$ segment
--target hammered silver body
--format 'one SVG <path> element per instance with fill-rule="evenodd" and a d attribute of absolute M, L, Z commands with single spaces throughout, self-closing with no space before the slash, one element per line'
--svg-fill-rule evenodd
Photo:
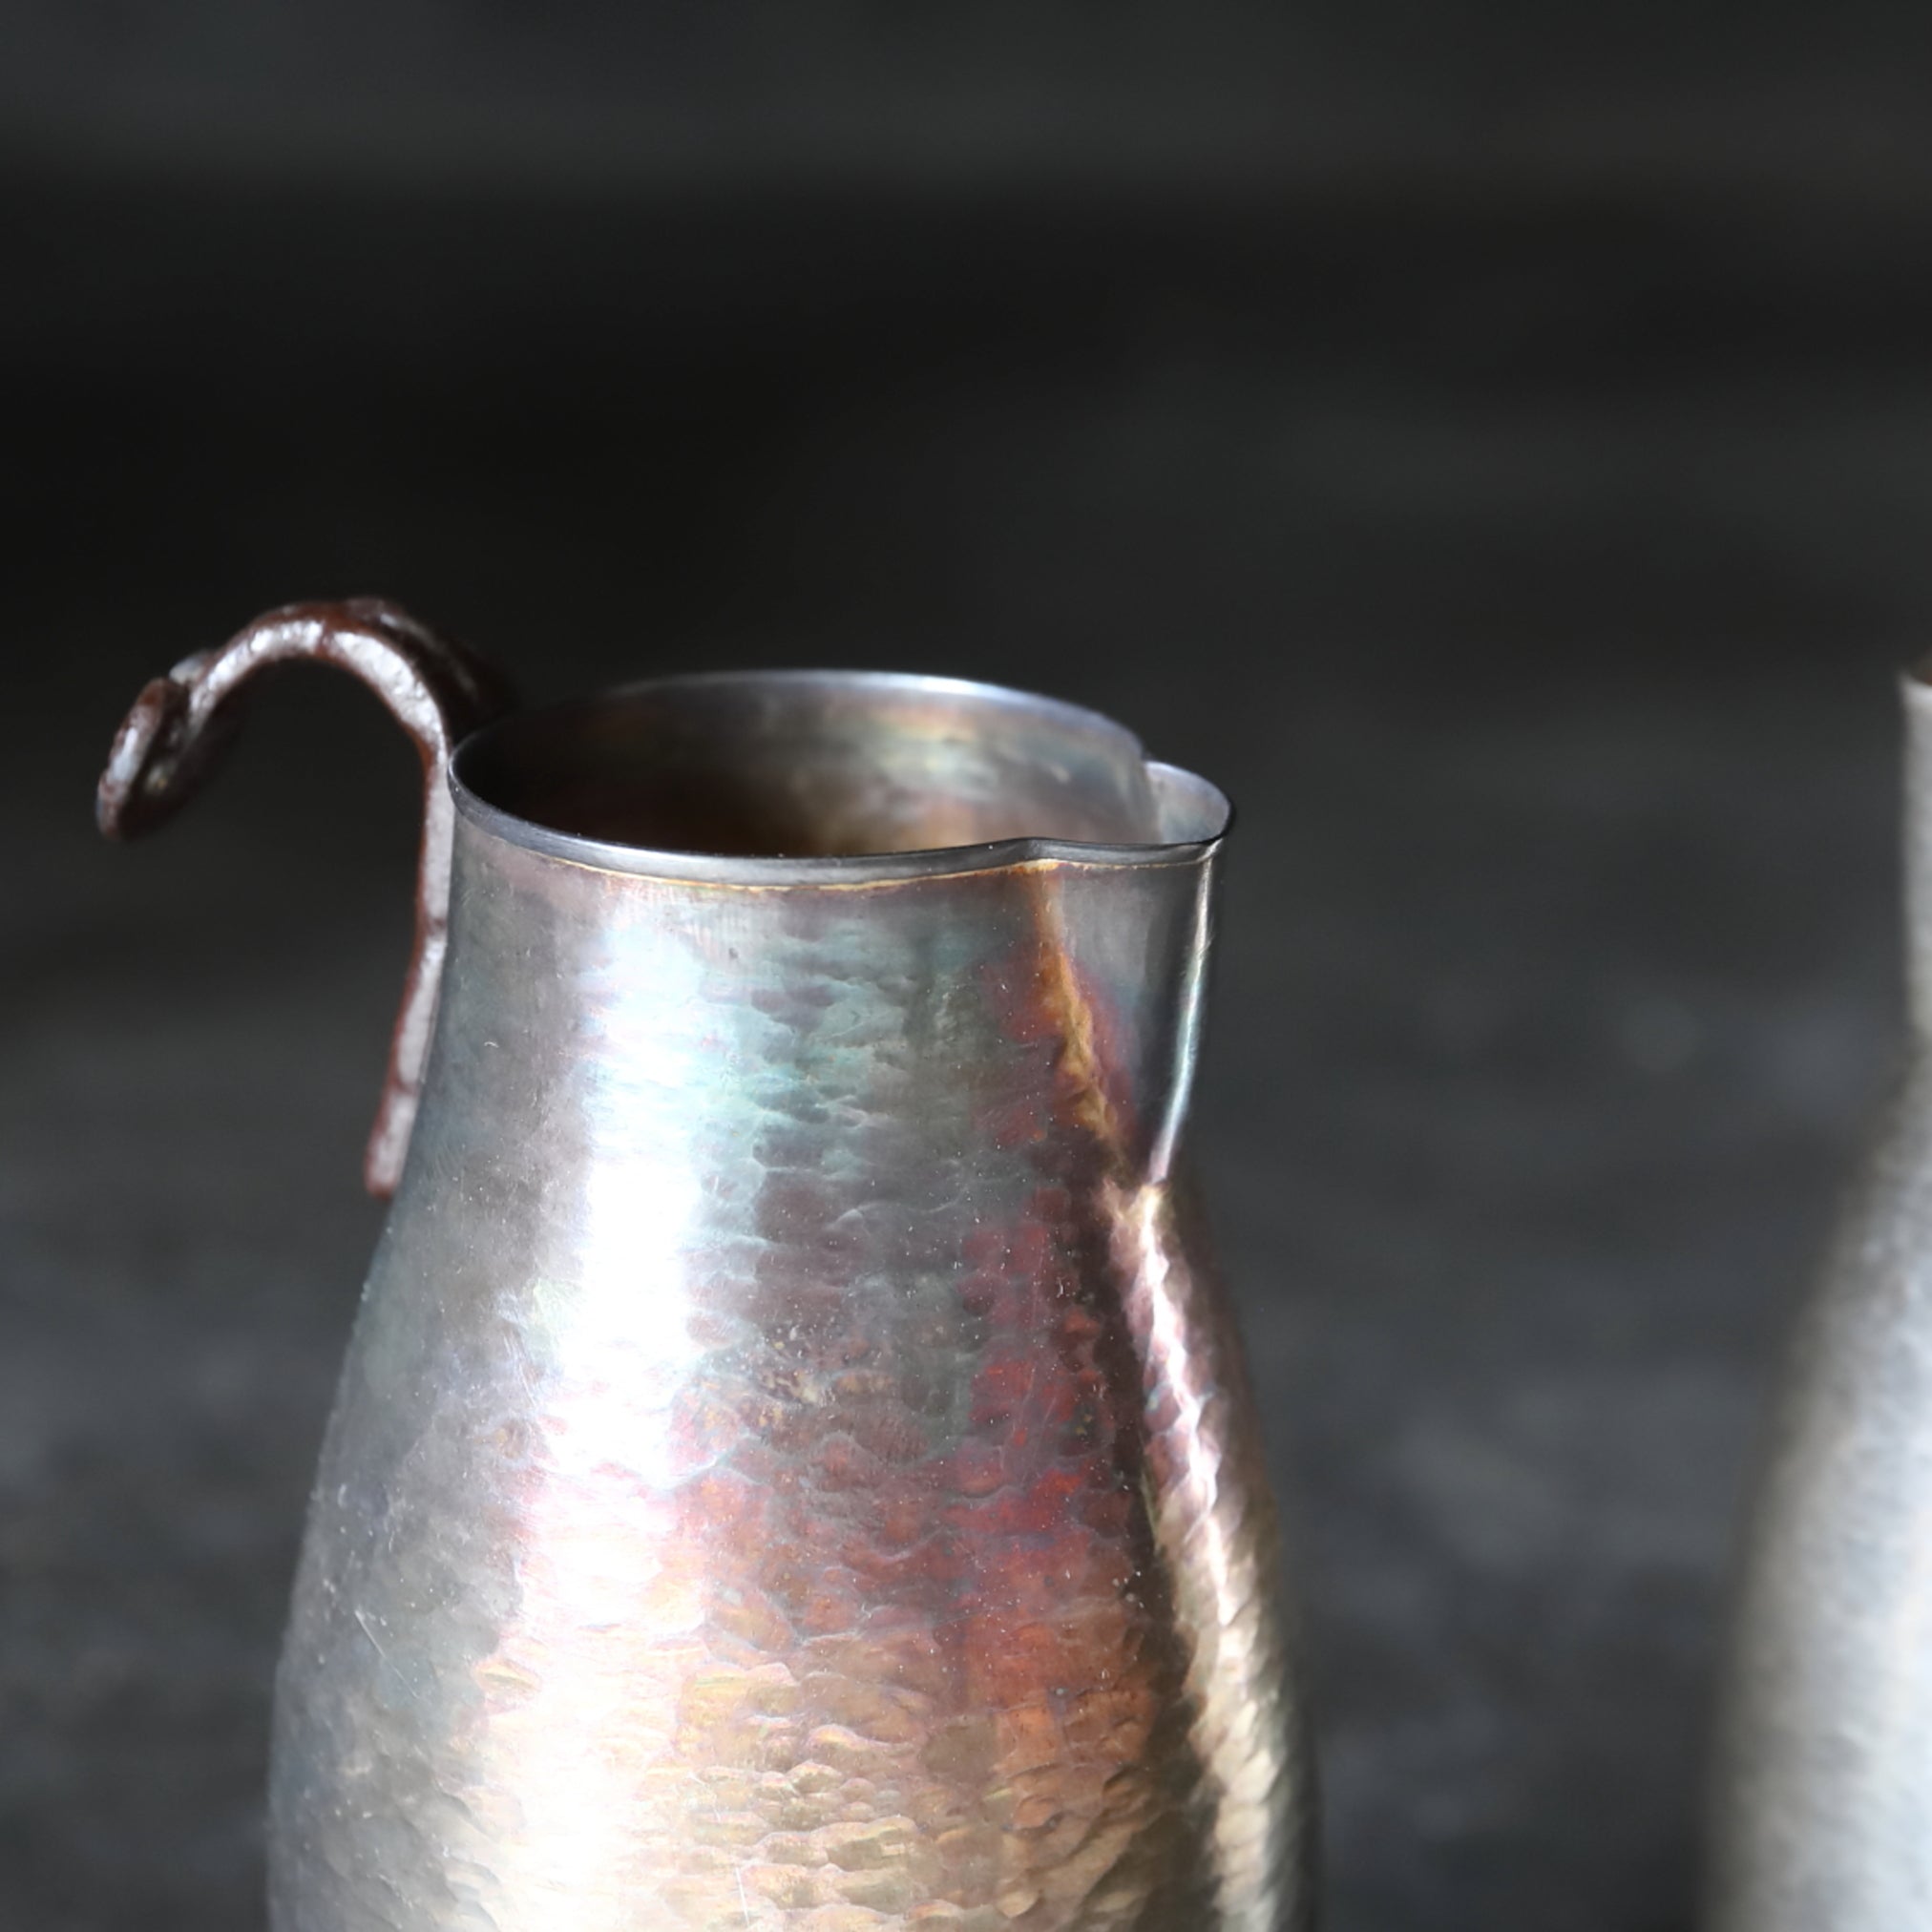
<path fill-rule="evenodd" d="M 1225 802 L 1091 713 L 934 680 L 830 677 L 683 681 L 497 726 L 459 753 L 449 947 L 422 1100 L 329 1423 L 277 1689 L 271 1802 L 271 1916 L 278 1932 L 1284 1932 L 1311 1921 L 1311 1780 L 1277 1605 L 1277 1541 L 1236 1338 L 1180 1171 Z"/>
<path fill-rule="evenodd" d="M 1842 1218 L 1818 1285 L 1799 1323 L 1752 1525 L 1728 1663 L 1712 1804 L 1707 1925 L 1710 1932 L 1900 1932 L 1932 1924 L 1932 690 L 1917 678 L 1905 682 L 1908 736 L 1906 837 L 1912 1039 L 1906 1073 Z"/>

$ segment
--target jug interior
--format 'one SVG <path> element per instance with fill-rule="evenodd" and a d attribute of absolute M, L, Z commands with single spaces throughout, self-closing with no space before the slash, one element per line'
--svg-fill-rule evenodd
<path fill-rule="evenodd" d="M 834 857 L 928 850 L 1029 837 L 1119 846 L 1159 841 L 1163 814 L 1139 741 L 1099 713 L 995 687 L 888 673 L 743 673 L 675 679 L 510 718 L 465 742 L 453 763 L 458 783 L 488 805 L 551 830 L 598 842 L 662 850 L 731 856 Z"/>

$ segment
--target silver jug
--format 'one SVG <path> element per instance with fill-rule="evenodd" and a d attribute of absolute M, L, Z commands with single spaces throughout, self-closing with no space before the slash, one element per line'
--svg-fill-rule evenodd
<path fill-rule="evenodd" d="M 1907 748 L 1905 828 L 1910 1043 L 1904 1074 L 1864 1171 L 1845 1208 L 1819 1283 L 1799 1321 L 1753 1517 L 1728 1656 L 1712 1796 L 1706 1932 L 1906 1932 L 1932 1925 L 1932 689 L 1917 676 L 1904 681 Z"/>
<path fill-rule="evenodd" d="M 1274 1932 L 1310 1923 L 1311 1778 L 1276 1604 L 1277 1540 L 1238 1344 L 1180 1164 L 1227 801 L 1097 714 L 997 688 L 907 675 L 768 673 L 678 678 L 518 714 L 486 667 L 389 606 L 368 600 L 277 611 L 144 691 L 116 742 L 100 797 L 107 830 L 140 830 L 193 787 L 257 668 L 304 657 L 335 662 L 375 685 L 423 749 L 427 795 L 418 943 L 368 1175 L 393 1197 L 327 1430 L 277 1686 L 270 1810 L 271 1920 L 280 1932 L 711 1932 L 947 1928 L 952 1932 Z"/>

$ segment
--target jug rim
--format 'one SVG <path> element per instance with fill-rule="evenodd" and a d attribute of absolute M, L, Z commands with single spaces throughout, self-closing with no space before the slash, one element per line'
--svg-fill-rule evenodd
<path fill-rule="evenodd" d="M 1234 807 L 1218 786 L 1195 773 L 1148 757 L 1140 736 L 1103 712 L 1073 702 L 988 682 L 912 671 L 788 668 L 682 671 L 619 684 L 600 692 L 511 713 L 463 737 L 447 761 L 447 783 L 459 814 L 481 830 L 536 854 L 594 870 L 719 885 L 862 885 L 1049 864 L 1134 869 L 1196 863 L 1216 851 L 1231 827 Z M 615 840 L 567 830 L 492 801 L 465 778 L 482 751 L 536 720 L 556 724 L 640 699 L 719 688 L 763 686 L 778 691 L 868 692 L 962 700 L 1056 724 L 1106 742 L 1138 764 L 1152 791 L 1156 812 L 1180 835 L 1144 840 L 1090 840 L 1037 833 L 903 850 L 801 855 L 716 852 Z"/>

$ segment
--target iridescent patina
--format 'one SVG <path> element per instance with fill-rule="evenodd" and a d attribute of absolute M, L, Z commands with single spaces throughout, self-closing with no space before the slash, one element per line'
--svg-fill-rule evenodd
<path fill-rule="evenodd" d="M 277 1694 L 271 1895 L 279 1932 L 655 1932 L 945 1927 L 963 1932 L 1275 1932 L 1309 1922 L 1310 1778 L 1276 1608 L 1276 1538 L 1235 1335 L 1176 1164 L 1195 1059 L 1223 798 L 1091 712 L 992 688 L 915 677 L 807 673 L 677 679 L 492 724 L 455 752 L 449 948 L 423 1097 L 324 1450 Z"/>

